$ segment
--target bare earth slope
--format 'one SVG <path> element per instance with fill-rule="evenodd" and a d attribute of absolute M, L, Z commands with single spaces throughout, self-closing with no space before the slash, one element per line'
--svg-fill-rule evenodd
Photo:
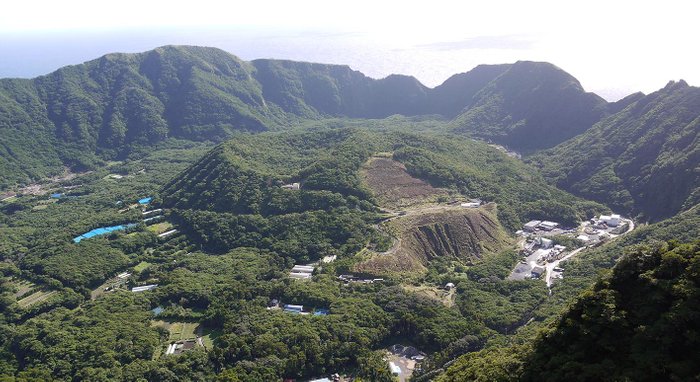
<path fill-rule="evenodd" d="M 448 256 L 467 264 L 472 264 L 487 253 L 496 252 L 511 244 L 496 217 L 495 205 L 491 204 L 480 208 L 445 207 L 441 208 L 430 208 L 423 212 L 419 212 L 396 218 L 386 223 L 387 230 L 396 232 L 397 239 L 393 248 L 384 253 L 375 253 L 368 259 L 356 265 L 355 271 L 365 273 L 379 275 L 397 273 L 424 273 L 430 261 L 435 258 Z"/>
<path fill-rule="evenodd" d="M 447 190 L 436 188 L 424 181 L 408 174 L 405 165 L 389 158 L 376 156 L 372 158 L 366 163 L 361 172 L 362 178 L 372 191 L 377 198 L 381 205 L 391 209 L 405 207 L 412 204 L 441 195 L 448 195 Z"/>
<path fill-rule="evenodd" d="M 442 195 L 448 196 L 447 190 L 436 188 L 427 183 L 408 174 L 403 164 L 385 157 L 373 157 L 363 168 L 363 178 L 382 206 L 390 209 L 402 208 L 404 212 L 381 224 L 381 228 L 395 236 L 394 246 L 385 253 L 370 253 L 370 257 L 355 265 L 355 271 L 375 275 L 424 273 L 431 259 L 439 257 L 450 257 L 465 264 L 471 264 L 482 257 L 485 253 L 496 252 L 511 244 L 509 239 L 496 217 L 496 204 L 491 204 L 476 208 L 461 207 L 459 203 L 451 205 L 433 203 L 436 197 Z"/>

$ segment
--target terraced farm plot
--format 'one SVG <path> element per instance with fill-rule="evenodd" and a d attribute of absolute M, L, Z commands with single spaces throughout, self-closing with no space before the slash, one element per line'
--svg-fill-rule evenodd
<path fill-rule="evenodd" d="M 211 330 L 205 329 L 202 338 L 202 343 L 207 350 L 208 350 L 213 348 L 214 341 L 223 333 L 219 330 Z"/>
<path fill-rule="evenodd" d="M 152 232 L 156 234 L 159 234 L 167 231 L 172 229 L 173 227 L 172 223 L 166 222 L 161 222 L 155 224 L 149 225 L 147 229 Z"/>
<path fill-rule="evenodd" d="M 16 287 L 17 291 L 13 294 L 15 298 L 20 298 L 36 287 L 36 285 L 30 281 L 15 279 L 11 281 L 11 284 Z"/>
<path fill-rule="evenodd" d="M 28 307 L 32 305 L 46 300 L 58 291 L 39 291 L 25 297 L 18 301 L 18 305 L 23 308 Z"/>
<path fill-rule="evenodd" d="M 402 285 L 404 290 L 424 296 L 441 303 L 447 307 L 453 307 L 455 304 L 455 289 L 449 290 L 441 289 L 434 286 L 428 285 L 422 285 L 418 286 L 410 285 Z"/>
<path fill-rule="evenodd" d="M 434 201 L 440 196 L 448 196 L 447 190 L 433 187 L 428 183 L 409 174 L 403 164 L 390 158 L 375 156 L 368 161 L 361 170 L 361 175 L 364 181 L 379 200 L 381 204 L 389 208 L 400 208 L 424 202 Z"/>

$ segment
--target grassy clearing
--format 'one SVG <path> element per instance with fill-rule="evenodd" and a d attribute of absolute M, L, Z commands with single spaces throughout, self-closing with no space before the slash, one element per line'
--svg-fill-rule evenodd
<path fill-rule="evenodd" d="M 424 285 L 415 286 L 413 285 L 402 285 L 403 289 L 409 292 L 424 296 L 439 302 L 448 307 L 453 307 L 455 304 L 455 296 L 454 289 L 449 291 L 435 287 L 436 286 Z"/>
<path fill-rule="evenodd" d="M 156 234 L 159 234 L 167 231 L 173 228 L 172 224 L 168 222 L 161 222 L 149 226 L 146 228 L 150 231 Z"/>
<path fill-rule="evenodd" d="M 134 272 L 140 273 L 142 272 L 150 266 L 151 266 L 151 263 L 144 261 L 142 261 L 134 267 Z"/>
<path fill-rule="evenodd" d="M 183 322 L 169 322 L 161 320 L 157 320 L 152 322 L 152 326 L 157 327 L 161 327 L 167 330 L 170 334 L 169 341 L 177 341 L 185 339 L 197 337 L 197 330 L 200 324 L 199 323 Z"/>
<path fill-rule="evenodd" d="M 204 331 L 203 329 L 203 334 L 202 341 L 206 349 L 208 350 L 213 348 L 213 345 L 214 341 L 223 333 L 219 330 L 217 330 L 205 329 Z"/>
<path fill-rule="evenodd" d="M 18 301 L 18 305 L 23 308 L 28 307 L 32 305 L 46 300 L 58 291 L 50 291 L 48 292 L 44 291 L 40 291 L 32 294 Z"/>

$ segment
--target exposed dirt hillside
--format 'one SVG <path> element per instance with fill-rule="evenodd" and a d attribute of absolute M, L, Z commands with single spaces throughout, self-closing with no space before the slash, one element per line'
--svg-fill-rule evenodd
<path fill-rule="evenodd" d="M 397 239 L 393 248 L 384 253 L 374 253 L 366 260 L 356 264 L 355 271 L 364 273 L 380 275 L 402 273 L 424 273 L 430 261 L 435 258 L 448 256 L 468 265 L 481 258 L 487 253 L 500 251 L 512 243 L 496 218 L 496 206 L 492 204 L 477 209 L 457 207 L 431 208 L 399 217 L 385 223 L 385 229 L 390 232 L 395 232 Z"/>
<path fill-rule="evenodd" d="M 448 194 L 447 190 L 436 188 L 432 186 L 428 183 L 412 176 L 408 173 L 404 164 L 387 157 L 375 156 L 368 161 L 363 167 L 361 171 L 361 177 L 377 198 L 381 205 L 391 209 L 400 208 L 419 203 L 433 200 L 438 196 Z"/>

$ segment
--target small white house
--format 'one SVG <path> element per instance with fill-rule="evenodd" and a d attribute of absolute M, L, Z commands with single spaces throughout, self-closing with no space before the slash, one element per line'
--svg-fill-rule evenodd
<path fill-rule="evenodd" d="M 315 268 L 314 266 L 300 265 L 296 265 L 292 268 L 292 272 L 307 273 L 313 273 L 313 272 Z"/>
<path fill-rule="evenodd" d="M 132 292 L 141 292 L 155 289 L 158 285 L 159 284 L 150 284 L 152 285 L 148 285 L 136 287 L 132 288 Z"/>

